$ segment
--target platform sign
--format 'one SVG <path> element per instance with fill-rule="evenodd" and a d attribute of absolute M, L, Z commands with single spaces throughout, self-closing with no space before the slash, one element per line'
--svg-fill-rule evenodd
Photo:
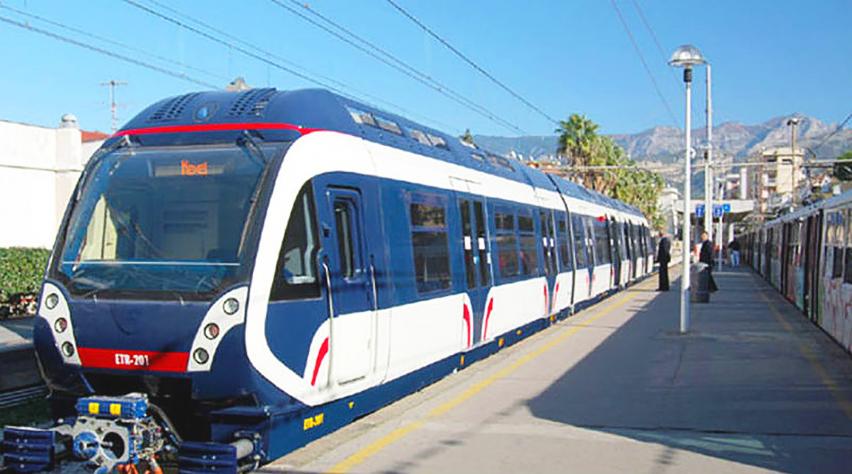
<path fill-rule="evenodd" d="M 714 203 L 713 208 L 713 217 L 716 218 L 721 218 L 723 215 L 724 211 L 722 206 Z"/>
<path fill-rule="evenodd" d="M 731 204 L 729 203 L 723 203 L 722 205 L 724 214 L 725 213 L 730 213 L 731 211 Z"/>
<path fill-rule="evenodd" d="M 703 217 L 705 212 L 705 205 L 703 204 L 697 204 L 695 210 L 696 217 Z"/>

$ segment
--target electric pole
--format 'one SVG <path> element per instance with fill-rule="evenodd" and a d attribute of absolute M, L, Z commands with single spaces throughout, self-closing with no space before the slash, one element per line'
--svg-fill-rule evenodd
<path fill-rule="evenodd" d="M 118 128 L 118 121 L 117 110 L 118 106 L 116 99 L 115 88 L 118 86 L 127 85 L 128 83 L 124 81 L 110 80 L 110 81 L 102 83 L 100 85 L 109 87 L 110 104 L 111 116 L 111 130 L 114 134 Z"/>
<path fill-rule="evenodd" d="M 794 117 L 788 120 L 786 124 L 791 127 L 791 188 L 792 186 L 790 201 L 791 210 L 795 208 L 795 204 L 796 198 L 798 181 L 797 183 L 796 138 L 796 129 L 801 119 Z"/>

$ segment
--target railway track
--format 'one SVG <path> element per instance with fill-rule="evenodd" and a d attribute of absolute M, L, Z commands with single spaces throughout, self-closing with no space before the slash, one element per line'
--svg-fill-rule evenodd
<path fill-rule="evenodd" d="M 44 396 L 47 394 L 47 387 L 43 385 L 37 385 L 0 392 L 0 409 L 10 408 Z"/>

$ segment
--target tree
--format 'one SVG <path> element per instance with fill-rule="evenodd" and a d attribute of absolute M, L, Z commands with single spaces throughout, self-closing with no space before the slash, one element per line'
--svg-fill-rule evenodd
<path fill-rule="evenodd" d="M 462 141 L 471 145 L 475 145 L 473 136 L 472 135 L 470 131 L 470 129 L 466 129 L 464 133 L 460 138 Z"/>
<path fill-rule="evenodd" d="M 592 149 L 597 138 L 597 133 L 598 125 L 583 115 L 575 114 L 569 116 L 568 121 L 560 121 L 559 127 L 554 132 L 559 134 L 557 155 L 568 158 L 569 163 L 575 166 L 589 166 L 592 155 Z M 592 187 L 592 178 L 590 174 L 584 175 L 583 184 L 588 187 Z"/>
<path fill-rule="evenodd" d="M 583 115 L 573 113 L 567 121 L 562 121 L 556 131 L 559 135 L 557 154 L 568 158 L 572 166 L 602 166 L 609 167 L 596 170 L 581 170 L 584 186 L 620 200 L 636 207 L 642 211 L 654 227 L 661 228 L 663 220 L 657 209 L 657 199 L 663 188 L 665 183 L 659 174 L 637 168 L 635 162 L 628 158 L 624 150 L 612 138 L 596 134 L 599 126 Z"/>
<path fill-rule="evenodd" d="M 833 173 L 836 178 L 841 181 L 852 181 L 852 150 L 848 150 L 838 157 L 837 161 L 834 165 Z"/>

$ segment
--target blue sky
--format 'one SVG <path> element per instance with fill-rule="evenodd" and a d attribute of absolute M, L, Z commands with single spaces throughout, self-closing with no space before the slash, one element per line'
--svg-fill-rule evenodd
<path fill-rule="evenodd" d="M 682 123 L 683 96 L 679 73 L 668 67 L 636 9 L 637 2 L 667 55 L 681 43 L 694 43 L 713 63 L 714 121 L 760 122 L 775 116 L 799 112 L 830 122 L 840 122 L 852 109 L 852 0 L 785 1 L 731 0 L 616 0 L 619 7 L 680 127 Z M 605 133 L 631 133 L 674 122 L 653 87 L 610 1 L 604 0 L 499 1 L 397 0 L 401 5 L 506 84 L 553 117 L 564 118 L 576 111 L 598 122 Z M 0 22 L 0 50 L 5 68 L 0 80 L 0 119 L 54 126 L 63 113 L 73 112 L 84 129 L 109 130 L 107 90 L 99 84 L 112 78 L 129 82 L 118 90 L 122 123 L 154 101 L 203 87 L 8 25 Z M 237 2 L 174 0 L 167 4 L 310 70 L 346 83 L 354 96 L 373 95 L 404 110 L 380 103 L 376 104 L 455 134 L 469 127 L 475 134 L 518 135 L 429 89 L 333 37 L 267 0 L 242 0 Z M 3 0 L 0 4 L 60 22 L 211 73 L 209 75 L 85 37 L 0 9 L 0 15 L 84 41 L 219 85 L 241 75 L 252 85 L 293 89 L 315 85 L 170 24 L 118 0 L 59 1 L 37 0 Z M 550 134 L 555 126 L 484 78 L 382 0 L 311 0 L 310 6 L 531 134 Z M 696 73 L 695 112 L 703 115 L 704 87 L 703 70 Z"/>

